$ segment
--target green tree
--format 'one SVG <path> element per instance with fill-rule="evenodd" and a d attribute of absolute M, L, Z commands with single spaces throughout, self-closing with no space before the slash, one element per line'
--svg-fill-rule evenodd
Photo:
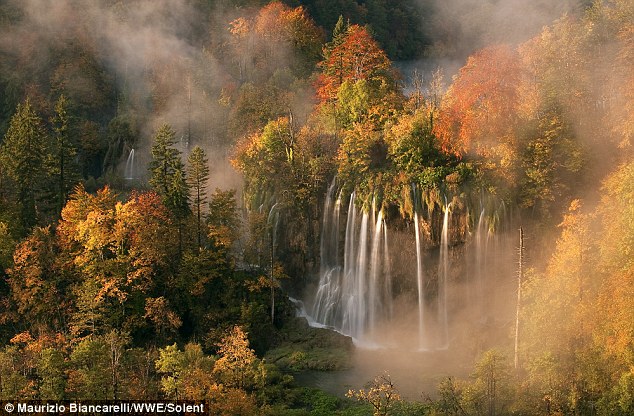
<path fill-rule="evenodd" d="M 126 347 L 130 344 L 131 340 L 129 333 L 123 331 L 113 330 L 104 336 L 104 340 L 109 350 L 109 366 L 111 377 L 112 399 L 116 400 L 120 398 L 120 386 L 121 374 L 123 371 L 123 359 L 127 351 Z"/>
<path fill-rule="evenodd" d="M 41 380 L 39 384 L 39 395 L 40 399 L 49 400 L 63 400 L 65 396 L 66 380 L 65 374 L 66 366 L 64 354 L 58 348 L 47 348 L 42 350 L 37 369 L 38 374 Z"/>
<path fill-rule="evenodd" d="M 57 211 L 61 212 L 69 194 L 79 179 L 79 168 L 77 164 L 77 151 L 74 140 L 73 132 L 74 132 L 69 111 L 70 104 L 68 100 L 64 95 L 60 95 L 55 105 L 55 113 L 51 120 L 54 134 L 53 149 L 51 156 L 52 162 L 51 171 L 56 177 L 56 183 L 58 204 Z"/>
<path fill-rule="evenodd" d="M 15 113 L 12 117 L 0 151 L 0 160 L 4 167 L 2 172 L 15 183 L 17 190 L 17 200 L 20 207 L 20 215 L 21 223 L 25 230 L 34 225 L 37 219 L 37 207 L 36 201 L 38 193 L 38 186 L 45 174 L 44 165 L 47 137 L 41 118 L 36 114 L 28 98 L 23 104 L 19 104 Z"/>
<path fill-rule="evenodd" d="M 202 247 L 202 224 L 201 219 L 202 209 L 206 196 L 207 182 L 209 178 L 209 169 L 208 160 L 203 149 L 196 145 L 188 157 L 187 180 L 189 187 L 192 192 L 190 196 L 195 211 L 197 222 L 197 232 L 198 248 Z"/>
<path fill-rule="evenodd" d="M 9 345 L 0 351 L 0 398 L 3 400 L 14 400 L 18 398 L 27 398 L 28 388 L 29 383 L 27 378 L 28 370 L 22 363 L 23 351 L 16 345 Z"/>
<path fill-rule="evenodd" d="M 70 399 L 88 399 L 97 400 L 112 399 L 113 395 L 109 368 L 110 361 L 109 357 L 110 351 L 106 342 L 99 337 L 89 337 L 78 343 L 73 349 L 70 355 L 69 363 L 67 391 Z"/>
<path fill-rule="evenodd" d="M 189 215 L 190 211 L 188 200 L 189 194 L 189 188 L 186 181 L 186 176 L 183 164 L 181 158 L 181 152 L 174 147 L 175 143 L 175 133 L 169 124 L 163 124 L 158 130 L 155 136 L 151 151 L 152 156 L 152 160 L 149 167 L 151 175 L 149 182 L 152 187 L 163 199 L 164 204 L 172 213 L 178 229 L 179 252 L 182 253 L 183 245 L 184 219 Z"/>
<path fill-rule="evenodd" d="M 14 250 L 16 245 L 16 241 L 11 234 L 8 224 L 0 221 L 0 276 L 4 276 L 5 270 L 9 268 L 12 262 L 12 258 Z"/>
<path fill-rule="evenodd" d="M 474 372 L 472 375 L 473 381 L 465 387 L 462 396 L 462 408 L 469 413 L 492 416 L 499 414 L 504 414 L 507 404 L 508 406 L 511 391 L 509 383 L 510 369 L 505 356 L 498 351 L 494 350 L 489 350 L 482 354 L 480 360 L 476 363 Z"/>
<path fill-rule="evenodd" d="M 175 132 L 169 124 L 163 124 L 157 130 L 151 150 L 152 160 L 149 166 L 151 176 L 148 182 L 158 194 L 165 198 L 170 194 L 174 172 L 178 169 L 180 158 L 180 151 L 174 147 L 176 142 L 175 136 Z"/>
<path fill-rule="evenodd" d="M 160 349 L 160 356 L 155 363 L 158 373 L 162 374 L 161 381 L 161 389 L 171 399 L 199 399 L 209 398 L 217 387 L 215 380 L 212 376 L 212 371 L 214 364 L 213 358 L 205 355 L 199 344 L 188 343 L 182 352 L 175 344 Z"/>

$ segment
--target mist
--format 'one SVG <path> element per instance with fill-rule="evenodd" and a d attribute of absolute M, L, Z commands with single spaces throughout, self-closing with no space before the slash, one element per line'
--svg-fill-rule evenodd
<path fill-rule="evenodd" d="M 538 34 L 547 25 L 567 14 L 580 16 L 588 2 L 583 0 L 565 0 L 561 1 L 545 0 L 532 1 L 528 0 L 451 0 L 443 1 L 417 0 L 420 8 L 431 8 L 433 18 L 428 30 L 432 33 L 432 43 L 430 55 L 448 59 L 464 60 L 468 55 L 485 46 L 500 43 L 519 44 Z"/>

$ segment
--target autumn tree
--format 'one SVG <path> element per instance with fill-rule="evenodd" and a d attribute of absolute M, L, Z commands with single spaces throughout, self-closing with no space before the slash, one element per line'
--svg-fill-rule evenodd
<path fill-rule="evenodd" d="M 230 23 L 229 31 L 232 35 L 230 43 L 234 50 L 234 57 L 237 61 L 239 70 L 239 80 L 244 81 L 262 80 L 271 76 L 277 71 L 289 71 L 297 76 L 307 76 L 318 59 L 320 47 L 323 35 L 302 6 L 292 8 L 279 1 L 273 1 L 259 9 L 256 15 L 252 18 L 239 17 Z"/>
<path fill-rule="evenodd" d="M 56 263 L 57 250 L 54 237 L 49 227 L 45 228 L 35 228 L 29 237 L 16 247 L 13 259 L 13 265 L 8 271 L 8 281 L 13 301 L 16 306 L 17 313 L 30 325 L 41 330 L 48 328 L 62 329 L 65 323 L 68 306 L 65 291 L 69 284 L 63 271 L 59 270 Z"/>
<path fill-rule="evenodd" d="M 319 63 L 321 73 L 317 80 L 317 95 L 322 102 L 331 102 L 336 100 L 339 88 L 346 81 L 353 83 L 364 79 L 375 88 L 386 85 L 393 89 L 394 75 L 391 67 L 391 63 L 383 51 L 365 28 L 357 25 L 350 25 L 341 41 L 328 52 L 327 59 Z"/>
<path fill-rule="evenodd" d="M 322 35 L 320 31 L 309 16 L 303 6 L 291 8 L 278 1 L 274 1 L 261 8 L 254 20 L 253 28 L 259 39 L 260 56 L 256 59 L 264 66 L 266 61 L 269 61 L 276 66 L 290 58 L 282 55 L 287 48 L 296 55 L 291 57 L 292 66 L 300 75 L 308 74 L 319 57 L 319 51 Z"/>
<path fill-rule="evenodd" d="M 376 377 L 372 382 L 368 384 L 367 389 L 361 389 L 357 391 L 353 390 L 349 390 L 346 394 L 347 397 L 354 398 L 360 401 L 368 403 L 373 407 L 373 416 L 385 416 L 389 415 L 396 402 L 400 401 L 401 397 L 393 382 L 388 374 L 383 374 Z"/>
<path fill-rule="evenodd" d="M 241 225 L 238 211 L 237 202 L 235 198 L 235 190 L 230 190 L 224 191 L 217 188 L 211 196 L 209 203 L 209 211 L 206 218 L 206 222 L 208 229 L 208 237 L 216 248 L 223 248 L 227 250 L 238 240 Z"/>
<path fill-rule="evenodd" d="M 174 243 L 164 238 L 170 227 L 169 213 L 156 193 L 133 194 L 127 203 L 117 202 L 115 194 L 107 188 L 101 190 L 94 196 L 79 188 L 63 210 L 58 230 L 63 251 L 73 254 L 72 266 L 85 277 L 74 285 L 77 310 L 72 319 L 71 332 L 79 338 L 89 334 L 102 334 L 105 330 L 125 325 L 128 330 L 135 330 L 144 311 L 144 300 L 161 282 L 162 271 L 167 268 L 177 250 Z"/>
<path fill-rule="evenodd" d="M 219 344 L 218 353 L 219 357 L 214 366 L 213 370 L 221 383 L 228 387 L 250 390 L 256 387 L 260 377 L 259 370 L 260 363 L 253 350 L 249 348 L 249 342 L 246 335 L 243 331 L 240 326 L 234 326 L 225 336 Z"/>
<path fill-rule="evenodd" d="M 145 313 L 144 317 L 151 322 L 156 331 L 158 338 L 161 339 L 169 338 L 182 325 L 182 321 L 176 313 L 171 308 L 168 300 L 162 296 L 157 298 L 147 297 L 145 300 Z"/>
<path fill-rule="evenodd" d="M 269 204 L 282 194 L 282 190 L 289 189 L 289 183 L 293 178 L 295 158 L 294 151 L 294 135 L 288 118 L 284 117 L 270 122 L 266 125 L 261 133 L 252 135 L 239 144 L 235 157 L 232 161 L 233 165 L 245 174 L 245 196 L 249 209 L 255 209 L 264 203 Z"/>
<path fill-rule="evenodd" d="M 515 166 L 518 156 L 518 140 L 517 136 L 519 93 L 522 76 L 519 54 L 508 46 L 499 45 L 486 48 L 469 57 L 465 66 L 461 69 L 442 101 L 439 115 L 433 126 L 433 132 L 439 139 L 443 151 L 461 157 L 467 156 L 485 159 L 488 171 L 512 186 L 516 182 L 515 173 Z"/>
<path fill-rule="evenodd" d="M 176 344 L 170 345 L 160 349 L 160 355 L 155 363 L 158 373 L 162 374 L 161 381 L 161 388 L 168 398 L 175 399 L 201 400 L 210 396 L 210 392 L 214 389 L 215 381 L 211 375 L 214 364 L 214 359 L 203 354 L 200 344 L 187 343 L 183 351 L 179 350 Z"/>

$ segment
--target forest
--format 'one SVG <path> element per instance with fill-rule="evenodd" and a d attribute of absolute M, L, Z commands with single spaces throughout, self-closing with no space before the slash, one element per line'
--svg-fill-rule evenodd
<path fill-rule="evenodd" d="M 358 0 L 129 0 L 10 0 L 0 4 L 0 400 L 205 400 L 213 415 L 632 415 L 634 411 L 634 0 L 508 1 Z M 301 382 L 308 373 L 335 377 L 353 368 L 357 351 L 378 350 L 392 360 L 407 349 L 407 357 L 439 366 L 423 375 L 412 361 L 409 375 L 373 368 L 373 376 L 343 383 L 334 391 Z"/>

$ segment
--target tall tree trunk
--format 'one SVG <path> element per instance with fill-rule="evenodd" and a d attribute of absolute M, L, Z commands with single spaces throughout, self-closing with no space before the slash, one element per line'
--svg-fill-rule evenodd
<path fill-rule="evenodd" d="M 524 248 L 523 239 L 523 230 L 520 226 L 519 233 L 519 249 L 518 272 L 517 300 L 516 305 L 515 339 L 514 346 L 514 367 L 516 371 L 518 370 L 520 365 L 519 360 L 519 338 L 520 332 L 519 328 L 520 320 L 521 292 L 521 286 L 523 278 L 523 252 Z"/>

